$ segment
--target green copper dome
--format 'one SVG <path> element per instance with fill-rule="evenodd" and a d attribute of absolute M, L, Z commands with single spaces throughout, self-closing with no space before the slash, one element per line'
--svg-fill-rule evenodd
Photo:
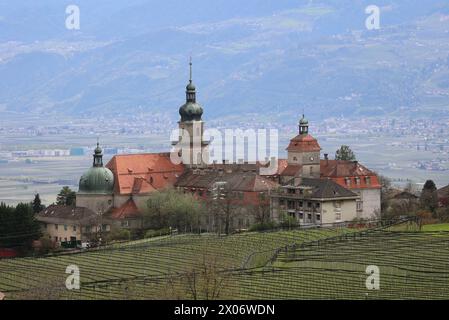
<path fill-rule="evenodd" d="M 113 191 L 114 181 L 114 177 L 112 172 L 108 168 L 102 167 L 91 167 L 86 173 L 81 176 L 79 183 L 79 192 L 83 193 L 102 194 L 111 194 Z"/>
<path fill-rule="evenodd" d="M 77 191 L 81 193 L 104 194 L 111 194 L 113 191 L 114 181 L 114 177 L 112 171 L 107 168 L 103 167 L 102 154 L 102 150 L 97 141 L 97 146 L 94 151 L 93 160 L 93 166 L 80 178 L 79 185 L 79 191 Z"/>
<path fill-rule="evenodd" d="M 202 106 L 195 102 L 188 101 L 183 105 L 179 108 L 179 113 L 181 117 L 181 121 L 188 121 L 197 120 L 197 121 L 201 120 L 201 119 L 203 112 Z"/>

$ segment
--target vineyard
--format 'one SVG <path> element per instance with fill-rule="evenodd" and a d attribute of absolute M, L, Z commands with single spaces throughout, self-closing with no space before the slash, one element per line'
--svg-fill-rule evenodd
<path fill-rule="evenodd" d="M 212 299 L 368 299 L 449 299 L 449 231 L 401 231 L 395 226 L 390 228 L 358 229 L 340 227 L 238 234 L 229 236 L 204 235 L 179 235 L 128 243 L 94 251 L 37 258 L 20 258 L 0 260 L 0 292 L 5 293 L 7 299 Z M 68 291 L 65 287 L 66 268 L 70 265 L 77 265 L 80 271 L 81 289 Z M 367 275 L 365 271 L 368 265 L 377 265 L 380 271 L 380 290 L 367 290 L 365 283 Z"/>

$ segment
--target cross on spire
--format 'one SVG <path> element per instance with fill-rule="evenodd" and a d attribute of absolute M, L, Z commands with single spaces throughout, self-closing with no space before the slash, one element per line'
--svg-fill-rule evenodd
<path fill-rule="evenodd" d="M 190 68 L 190 75 L 189 82 L 192 83 L 192 58 L 190 55 L 190 60 L 189 64 Z"/>

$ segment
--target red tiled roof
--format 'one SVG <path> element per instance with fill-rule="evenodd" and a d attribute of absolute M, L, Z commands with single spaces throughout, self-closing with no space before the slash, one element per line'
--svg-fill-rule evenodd
<path fill-rule="evenodd" d="M 296 164 L 290 164 L 282 171 L 280 175 L 283 176 L 295 176 L 301 173 L 302 165 Z"/>
<path fill-rule="evenodd" d="M 351 189 L 372 188 L 381 188 L 377 174 L 367 168 L 356 161 L 334 160 L 320 160 L 320 169 L 321 177 L 326 178 L 330 178 L 341 185 L 347 187 Z M 349 186 L 345 183 L 348 177 L 351 181 Z M 369 184 L 364 177 L 369 177 L 370 179 Z M 357 185 L 355 179 L 356 177 L 360 178 Z"/>
<path fill-rule="evenodd" d="M 106 166 L 113 172 L 115 181 L 114 186 L 116 194 L 138 194 L 147 193 L 173 185 L 184 170 L 183 164 L 176 165 L 171 162 L 169 153 L 153 153 L 151 154 L 141 154 L 119 155 L 113 157 Z"/>
<path fill-rule="evenodd" d="M 321 149 L 320 145 L 319 145 L 317 140 L 315 138 L 308 134 L 301 134 L 294 137 L 296 138 L 291 139 L 289 145 L 286 150 L 288 151 L 307 152 L 311 152 L 320 151 Z"/>
<path fill-rule="evenodd" d="M 288 166 L 288 160 L 286 159 L 278 159 L 278 169 L 276 174 L 278 175 L 282 175 L 284 171 Z"/>
<path fill-rule="evenodd" d="M 140 218 L 141 214 L 136 205 L 133 199 L 128 199 L 123 205 L 118 208 L 114 208 L 109 212 L 105 215 L 109 218 L 116 219 L 121 219 Z"/>
<path fill-rule="evenodd" d="M 270 180 L 253 172 L 244 172 L 240 170 L 229 172 L 224 171 L 221 173 L 217 170 L 210 170 L 204 174 L 196 173 L 192 170 L 187 170 L 176 183 L 177 187 L 208 189 L 212 188 L 213 184 L 218 181 L 226 181 L 232 191 L 257 192 L 267 191 L 279 186 L 276 182 Z"/>
<path fill-rule="evenodd" d="M 320 160 L 320 167 L 321 175 L 327 177 L 352 176 L 365 176 L 376 175 L 372 171 L 368 169 L 357 161 L 335 160 Z"/>

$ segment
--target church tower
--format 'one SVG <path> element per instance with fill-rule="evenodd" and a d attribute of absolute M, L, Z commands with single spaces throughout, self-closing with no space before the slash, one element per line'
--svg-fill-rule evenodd
<path fill-rule="evenodd" d="M 299 134 L 291 140 L 287 148 L 288 156 L 288 165 L 300 165 L 302 174 L 303 177 L 318 178 L 320 177 L 320 152 L 321 148 L 316 139 L 309 134 L 309 125 L 308 120 L 303 115 L 299 122 Z"/>
<path fill-rule="evenodd" d="M 190 59 L 190 77 L 188 85 L 186 87 L 186 103 L 181 106 L 179 112 L 181 118 L 179 122 L 179 138 L 176 144 L 180 149 L 182 161 L 185 165 L 194 166 L 202 166 L 208 163 L 208 143 L 203 140 L 204 127 L 204 123 L 202 120 L 203 108 L 196 102 L 196 88 L 192 80 L 192 62 Z"/>

